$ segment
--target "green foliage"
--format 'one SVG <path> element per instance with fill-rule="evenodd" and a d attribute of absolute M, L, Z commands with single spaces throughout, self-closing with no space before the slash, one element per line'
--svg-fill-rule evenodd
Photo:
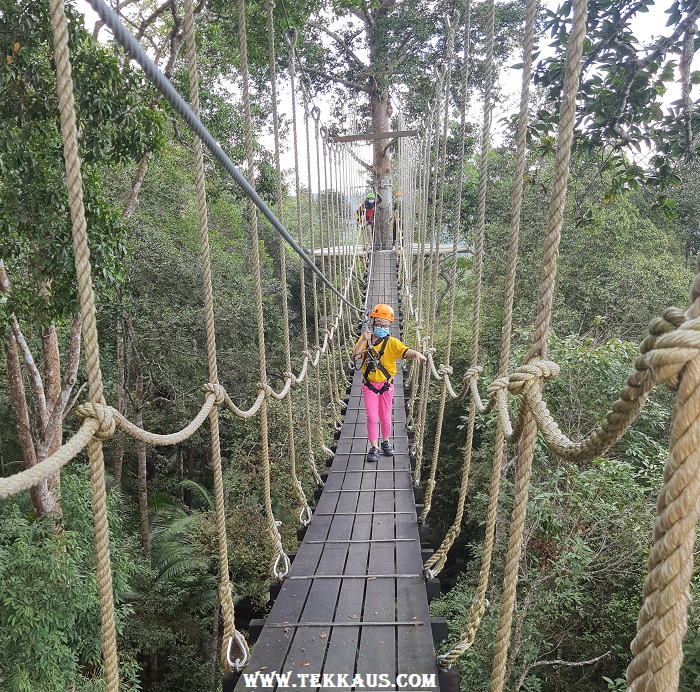
<path fill-rule="evenodd" d="M 46 322 L 72 314 L 75 308 L 75 275 L 55 80 L 48 2 L 1 0 L 0 44 L 4 53 L 0 71 L 0 87 L 4 95 L 0 103 L 0 252 L 6 264 L 13 288 L 7 303 L 7 312 Z M 98 289 L 108 289 L 123 281 L 126 232 L 117 211 L 106 203 L 101 171 L 103 166 L 138 159 L 147 151 L 157 151 L 163 144 L 161 116 L 153 106 L 153 94 L 130 64 L 97 44 L 83 27 L 81 16 L 68 4 L 69 34 L 73 65 L 80 150 L 83 166 L 84 197 L 94 279 Z"/>
<path fill-rule="evenodd" d="M 0 665 L 0 686 L 9 692 L 47 692 L 74 687 L 82 692 L 100 689 L 94 686 L 101 665 L 99 604 L 96 584 L 90 489 L 86 467 L 78 467 L 63 474 L 61 502 L 64 514 L 64 527 L 58 532 L 51 521 L 34 518 L 19 501 L 7 501 L 0 510 L 0 642 L 4 654 Z M 108 508 L 109 512 L 113 579 L 117 604 L 117 626 L 119 630 L 132 610 L 121 603 L 127 589 L 127 583 L 135 569 L 129 554 L 128 543 L 122 534 L 116 494 L 110 494 Z M 127 689 L 140 689 L 133 675 L 133 662 L 125 658 L 124 683 Z"/>
<path fill-rule="evenodd" d="M 631 27 L 639 14 L 647 13 L 655 3 L 651 0 L 630 3 L 626 0 L 597 0 L 589 3 L 586 40 L 584 44 L 583 74 L 579 91 L 580 112 L 578 116 L 575 151 L 590 153 L 609 149 L 607 165 L 615 171 L 609 191 L 612 196 L 622 190 L 636 190 L 640 184 L 649 184 L 659 195 L 655 204 L 673 214 L 672 200 L 668 196 L 669 189 L 679 184 L 678 162 L 698 155 L 697 143 L 689 139 L 689 132 L 696 131 L 699 124 L 697 108 L 692 105 L 688 110 L 681 99 L 667 106 L 665 97 L 675 77 L 688 25 L 694 26 L 697 16 L 695 3 L 689 0 L 677 0 L 665 11 L 669 17 L 664 35 L 658 35 L 647 45 L 643 45 Z M 548 106 L 539 110 L 531 131 L 542 152 L 550 151 L 557 124 L 565 57 L 572 20 L 572 2 L 566 0 L 555 11 L 547 10 L 546 28 L 550 34 L 555 55 L 540 62 L 536 70 L 536 83 L 542 85 Z M 650 148 L 652 153 L 646 166 L 630 164 L 628 159 Z M 690 55 L 696 55 L 699 45 L 690 33 Z M 698 73 L 692 72 L 690 83 L 697 83 Z"/>
<path fill-rule="evenodd" d="M 452 11 L 447 5 L 420 0 L 384 1 L 368 5 L 354 0 L 336 0 L 328 4 L 340 23 L 332 40 L 317 27 L 328 22 L 325 14 L 315 17 L 316 25 L 309 25 L 300 38 L 304 62 L 310 69 L 315 89 L 329 93 L 335 87 L 334 97 L 339 106 L 334 114 L 341 120 L 347 117 L 347 91 L 368 100 L 372 94 L 391 93 L 393 99 L 401 99 L 404 116 L 411 122 L 422 120 L 428 102 L 432 96 L 435 82 L 434 71 L 438 63 L 444 59 L 446 39 L 446 23 Z M 521 41 L 522 3 L 508 2 L 497 4 L 495 32 L 495 62 L 501 65 Z M 484 81 L 484 49 L 486 32 L 487 2 L 475 4 L 472 10 L 470 65 L 473 83 L 479 87 Z M 367 102 L 355 108 L 359 117 L 368 118 Z M 455 38 L 455 51 L 460 51 L 463 31 L 459 26 Z M 455 85 L 460 83 L 459 75 L 455 75 Z M 363 64 L 363 55 L 368 55 L 367 64 Z"/>

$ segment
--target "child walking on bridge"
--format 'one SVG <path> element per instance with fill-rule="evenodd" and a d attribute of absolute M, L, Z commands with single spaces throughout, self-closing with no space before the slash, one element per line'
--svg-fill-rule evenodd
<path fill-rule="evenodd" d="M 382 438 L 381 449 L 384 455 L 393 456 L 394 450 L 390 441 L 391 431 L 392 407 L 394 391 L 393 378 L 396 373 L 396 361 L 401 358 L 413 358 L 423 362 L 427 358 L 421 353 L 408 347 L 398 339 L 389 335 L 390 326 L 394 319 L 394 312 L 392 307 L 386 304 L 376 304 L 370 314 L 372 321 L 371 328 L 362 334 L 353 349 L 352 356 L 356 363 L 361 359 L 363 376 L 362 394 L 366 412 L 367 428 L 370 449 L 367 455 L 367 462 L 377 462 L 379 457 L 379 445 L 378 422 L 380 422 Z"/>

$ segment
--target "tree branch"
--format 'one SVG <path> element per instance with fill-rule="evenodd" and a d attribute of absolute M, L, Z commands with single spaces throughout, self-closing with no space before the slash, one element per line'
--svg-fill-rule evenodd
<path fill-rule="evenodd" d="M 37 405 L 38 412 L 42 427 L 43 427 L 47 419 L 47 407 L 44 389 L 40 372 L 37 367 L 25 338 L 21 330 L 17 319 L 13 316 L 11 320 L 11 329 L 17 345 L 21 353 L 29 373 L 32 384 L 32 388 Z"/>
<path fill-rule="evenodd" d="M 135 37 L 139 41 L 145 34 L 146 29 L 156 21 L 171 5 L 173 0 L 167 0 L 162 5 L 157 8 L 154 12 L 141 22 Z"/>
<path fill-rule="evenodd" d="M 40 460 L 44 459 L 64 417 L 65 412 L 71 393 L 76 381 L 80 356 L 81 342 L 82 316 L 78 312 L 72 322 L 68 353 L 66 359 L 66 370 L 60 393 L 42 430 L 40 442 L 37 446 L 37 455 Z"/>
<path fill-rule="evenodd" d="M 592 665 L 610 654 L 610 650 L 595 658 L 583 661 L 566 661 L 558 659 L 554 660 L 544 660 L 525 665 L 516 685 L 514 688 L 513 692 L 519 692 L 526 677 L 530 670 L 536 667 L 541 667 L 547 665 L 555 666 L 580 667 L 587 665 Z"/>
<path fill-rule="evenodd" d="M 368 26 L 373 26 L 374 22 L 372 17 L 364 4 L 362 10 L 354 9 L 350 12 Z"/>
<path fill-rule="evenodd" d="M 178 11 L 176 0 L 171 0 L 170 4 L 172 12 L 173 22 L 173 27 L 169 35 L 170 47 L 170 53 L 168 61 L 163 73 L 170 81 L 172 77 L 178 53 L 183 41 L 183 37 L 181 31 L 183 20 Z"/>
<path fill-rule="evenodd" d="M 629 64 L 632 70 L 628 73 L 626 81 L 619 93 L 620 102 L 616 111 L 612 118 L 612 128 L 625 144 L 628 139 L 620 127 L 619 122 L 626 107 L 632 84 L 638 72 L 657 59 L 673 45 L 684 32 L 690 30 L 696 20 L 700 14 L 700 3 L 696 3 L 694 9 L 688 14 L 684 20 L 679 23 L 673 33 L 668 37 L 653 51 L 647 55 L 641 60 L 631 60 Z"/>
<path fill-rule="evenodd" d="M 343 38 L 322 24 L 309 20 L 306 24 L 311 27 L 322 31 L 332 38 L 341 49 L 360 67 L 364 69 L 368 67 L 349 47 Z"/>
<path fill-rule="evenodd" d="M 616 31 L 611 36 L 596 47 L 586 59 L 582 67 L 581 73 L 583 74 L 597 58 L 600 53 L 612 44 L 618 42 L 618 35 Z M 646 5 L 646 0 L 641 0 L 637 4 L 632 6 L 625 14 L 621 16 L 617 22 L 618 26 L 623 26 L 636 14 L 640 7 Z"/>
<path fill-rule="evenodd" d="M 370 89 L 368 86 L 342 79 L 342 78 L 324 73 L 311 67 L 305 66 L 304 70 L 311 73 L 331 81 L 342 84 L 350 88 L 367 93 L 371 93 Z"/>
<path fill-rule="evenodd" d="M 81 385 L 76 392 L 65 409 L 63 415 L 64 419 L 70 414 L 80 396 L 88 384 L 88 382 L 86 381 L 81 384 Z"/>
<path fill-rule="evenodd" d="M 575 667 L 589 665 L 593 664 L 611 654 L 611 650 L 608 651 L 592 659 L 581 661 L 566 661 L 558 659 L 554 660 L 550 660 L 538 661 L 532 664 L 530 668 L 540 667 L 545 665 L 560 666 Z"/>

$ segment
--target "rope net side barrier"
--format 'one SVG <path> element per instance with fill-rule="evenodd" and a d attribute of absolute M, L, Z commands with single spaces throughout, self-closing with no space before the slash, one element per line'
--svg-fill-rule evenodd
<path fill-rule="evenodd" d="M 205 401 L 197 414 L 183 429 L 169 434 L 153 433 L 132 422 L 116 408 L 106 404 L 102 380 L 84 207 L 66 16 L 62 0 L 50 0 L 59 103 L 80 305 L 83 319 L 83 338 L 90 399 L 75 410 L 82 422 L 76 433 L 44 461 L 13 475 L 0 478 L 0 500 L 33 487 L 61 469 L 87 447 L 90 466 L 99 597 L 102 626 L 102 653 L 106 690 L 117 692 L 119 681 L 106 502 L 105 471 L 102 443 L 119 431 L 143 443 L 155 446 L 173 446 L 191 437 L 209 418 L 214 479 L 214 500 L 218 547 L 219 597 L 224 625 L 221 658 L 223 667 L 240 671 L 249 661 L 249 650 L 243 635 L 236 629 L 228 560 L 222 465 L 219 435 L 219 407 L 241 419 L 259 418 L 264 475 L 265 512 L 275 553 L 272 576 L 280 580 L 286 576 L 290 565 L 271 506 L 267 417 L 269 400 L 285 401 L 290 460 L 289 475 L 298 500 L 300 522 L 307 525 L 312 516 L 295 463 L 292 400 L 297 386 L 304 385 L 307 459 L 315 484 L 322 484 L 315 462 L 315 448 L 333 454 L 324 444 L 322 396 L 338 422 L 337 407 L 343 406 L 339 389 L 347 384 L 341 352 L 349 353 L 353 336 L 353 320 L 365 255 L 361 228 L 351 223 L 356 200 L 351 191 L 363 174 L 350 145 L 331 145 L 317 112 L 308 112 L 308 93 L 304 93 L 305 122 L 314 121 L 317 168 L 316 203 L 308 193 L 310 220 L 318 211 L 322 219 L 320 241 L 321 271 L 314 261 L 315 238 L 311 227 L 311 258 L 301 248 L 303 235 L 296 113 L 297 95 L 293 94 L 297 242 L 289 234 L 282 223 L 281 180 L 278 132 L 275 141 L 278 220 L 258 197 L 253 184 L 252 133 L 247 77 L 244 0 L 238 2 L 244 95 L 248 180 L 240 178 L 248 199 L 254 276 L 259 370 L 259 381 L 254 403 L 248 408 L 235 404 L 218 379 L 203 146 L 211 148 L 216 158 L 238 183 L 239 174 L 200 122 L 196 52 L 192 0 L 186 0 L 184 8 L 184 31 L 189 80 L 189 107 L 161 74 L 157 81 L 190 126 L 194 134 L 194 162 L 201 256 L 209 381 L 202 386 Z M 285 353 L 284 383 L 278 392 L 268 384 L 257 219 L 260 212 L 280 234 L 280 267 Z M 302 356 L 298 374 L 293 373 L 287 294 L 287 244 L 300 256 L 299 269 L 302 292 Z M 315 310 L 314 349 L 309 348 L 304 284 L 305 270 L 311 269 Z M 144 53 L 112 12 L 108 24 L 133 53 Z M 316 375 L 317 440 L 312 440 L 309 379 Z M 276 85 L 274 66 L 274 30 L 269 2 L 271 84 Z M 321 307 L 317 305 L 316 279 L 323 288 Z M 94 3 L 106 16 L 110 11 L 98 0 Z M 311 164 L 310 140 L 307 135 L 307 161 Z M 294 41 L 287 42 L 293 57 Z M 158 69 L 151 64 L 146 74 Z M 323 206 L 321 197 L 332 200 Z M 293 60 L 290 78 L 294 80 Z"/>
<path fill-rule="evenodd" d="M 441 382 L 431 470 L 426 483 L 426 519 L 435 482 L 444 392 L 458 402 L 470 396 L 463 482 L 467 478 L 472 413 L 495 413 L 495 446 L 489 490 L 484 554 L 472 606 L 457 643 L 437 660 L 440 668 L 450 668 L 472 644 L 485 611 L 503 455 L 506 443 L 518 445 L 515 507 L 512 514 L 503 591 L 490 692 L 503 690 L 535 435 L 539 432 L 550 451 L 569 461 L 583 462 L 601 455 L 618 442 L 639 415 L 654 385 L 662 383 L 678 391 L 663 489 L 660 497 L 637 635 L 631 646 L 634 657 L 627 671 L 629 690 L 677 689 L 693 558 L 694 532 L 700 513 L 696 424 L 697 376 L 695 336 L 699 322 L 700 273 L 691 292 L 692 307 L 685 311 L 670 307 L 650 323 L 648 336 L 641 342 L 634 370 L 600 426 L 580 440 L 568 439 L 552 416 L 544 395 L 545 382 L 559 375 L 559 365 L 547 359 L 547 345 L 559 239 L 563 221 L 574 114 L 586 20 L 585 1 L 574 2 L 574 23 L 569 43 L 560 128 L 555 165 L 555 185 L 552 194 L 534 341 L 525 363 L 509 373 L 511 326 L 519 232 L 534 27 L 535 2 L 527 2 L 521 104 L 516 140 L 516 157 L 504 300 L 504 317 L 497 378 L 486 387 L 487 399 L 482 399 L 477 384 L 483 369 L 478 363 L 478 326 L 473 330 L 472 363 L 457 386 L 450 360 L 454 302 L 448 301 L 448 334 L 443 361 L 438 364 L 432 336 L 438 317 L 434 309 L 437 284 L 434 280 L 439 242 L 435 229 L 443 227 L 438 215 L 441 167 L 439 121 L 446 90 L 440 72 L 436 76 L 436 95 L 422 125 L 417 143 L 400 143 L 399 179 L 406 209 L 397 241 L 402 299 L 412 323 L 414 344 L 424 347 L 429 363 L 421 371 L 414 362 L 406 381 L 411 385 L 407 421 L 416 432 L 412 449 L 416 459 L 414 483 L 420 485 L 430 380 Z M 441 547 L 423 566 L 426 579 L 440 573 L 460 525 L 461 495 L 456 519 Z M 453 249 L 457 247 L 460 204 L 456 204 Z M 516 416 L 511 418 L 509 395 L 519 399 Z M 468 42 L 469 3 L 465 5 L 465 47 Z M 482 143 L 488 138 L 486 114 L 482 131 Z M 480 174 L 480 203 L 486 178 Z M 478 296 L 475 292 L 474 319 L 478 317 Z M 419 261 L 413 262 L 412 251 L 417 245 Z M 487 149 L 482 148 L 481 163 L 487 158 Z M 427 206 L 432 208 L 435 219 L 428 217 Z"/>

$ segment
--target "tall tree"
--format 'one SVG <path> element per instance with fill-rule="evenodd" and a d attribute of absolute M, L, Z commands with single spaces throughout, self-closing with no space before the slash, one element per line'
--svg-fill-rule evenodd
<path fill-rule="evenodd" d="M 47 2 L 0 0 L 0 44 L 7 53 L 0 69 L 0 82 L 5 96 L 0 103 L 0 223 L 0 280 L 3 310 L 0 317 L 18 440 L 26 467 L 41 462 L 62 444 L 62 421 L 69 408 L 78 370 L 81 322 L 77 307 L 74 267 L 54 69 L 52 60 L 53 48 Z M 144 151 L 157 149 L 162 143 L 160 114 L 150 106 L 152 94 L 128 65 L 122 65 L 113 54 L 98 46 L 83 27 L 81 16 L 68 4 L 69 38 L 72 53 L 81 154 L 84 164 L 84 198 L 98 291 L 114 287 L 123 277 L 124 229 L 118 214 L 105 202 L 100 171 L 104 164 L 138 160 Z M 60 512 L 52 481 L 38 485 L 31 494 L 38 515 Z M 69 335 L 62 375 L 60 343 L 65 332 Z"/>
<path fill-rule="evenodd" d="M 366 3 L 360 0 L 333 0 L 307 23 L 303 38 L 304 69 L 313 78 L 316 89 L 323 91 L 334 89 L 338 102 L 347 103 L 349 93 L 364 100 L 361 114 L 373 134 L 391 131 L 395 106 L 399 105 L 409 120 L 419 121 L 432 94 L 435 69 L 443 59 L 447 19 L 455 9 L 463 10 L 461 4 L 433 2 L 425 0 L 383 0 L 373 3 Z M 392 242 L 389 221 L 392 188 L 390 158 L 393 140 L 382 138 L 373 141 L 372 173 L 383 200 L 378 206 L 375 219 L 382 247 L 390 247 Z M 503 61 L 519 41 L 519 26 L 523 18 L 522 3 L 508 2 L 498 5 L 497 21 L 496 62 Z M 475 7 L 472 25 L 474 56 L 480 55 L 478 48 L 484 41 L 483 21 L 486 2 Z M 483 77 L 483 69 L 474 69 L 478 81 Z M 461 37 L 457 36 L 456 46 L 459 50 Z M 329 23 L 329 12 L 335 16 Z"/>

